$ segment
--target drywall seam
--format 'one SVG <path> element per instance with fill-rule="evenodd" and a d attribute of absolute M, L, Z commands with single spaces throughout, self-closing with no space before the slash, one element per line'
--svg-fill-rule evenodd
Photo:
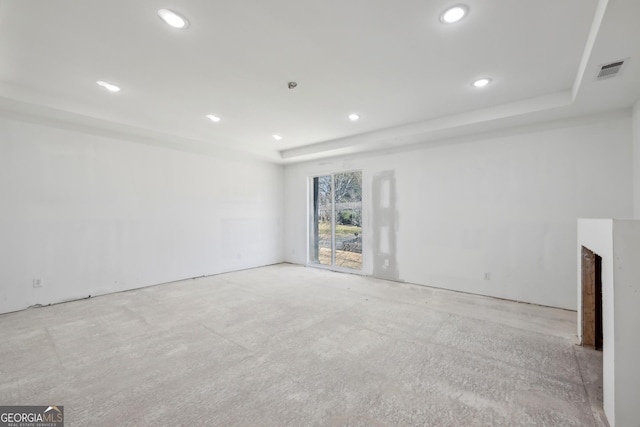
<path fill-rule="evenodd" d="M 372 181 L 372 227 L 373 235 L 371 240 L 373 244 L 373 273 L 374 277 L 390 280 L 399 281 L 399 272 L 397 256 L 397 246 L 398 214 L 396 206 L 396 181 L 394 171 L 384 171 L 374 175 Z"/>

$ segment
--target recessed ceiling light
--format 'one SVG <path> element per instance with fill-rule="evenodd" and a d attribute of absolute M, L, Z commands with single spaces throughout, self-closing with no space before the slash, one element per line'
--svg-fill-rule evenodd
<path fill-rule="evenodd" d="M 348 116 L 348 118 L 352 121 L 356 121 L 361 117 L 357 114 L 353 113 Z"/>
<path fill-rule="evenodd" d="M 440 18 L 442 22 L 447 23 L 454 23 L 459 21 L 466 15 L 468 11 L 468 7 L 465 5 L 457 5 L 448 9 L 441 14 Z"/>
<path fill-rule="evenodd" d="M 490 83 L 491 83 L 491 79 L 489 78 L 482 78 L 473 82 L 473 86 L 477 88 L 482 88 L 486 86 Z"/>
<path fill-rule="evenodd" d="M 167 24 L 174 28 L 180 29 L 184 29 L 188 27 L 188 22 L 185 18 L 173 11 L 166 9 L 159 9 L 158 12 L 159 17 Z"/>
<path fill-rule="evenodd" d="M 205 116 L 212 121 L 216 123 L 220 121 L 221 119 L 220 117 L 212 114 L 209 114 Z"/>
<path fill-rule="evenodd" d="M 100 86 L 111 92 L 118 92 L 121 90 L 120 87 L 117 86 L 113 84 L 103 81 L 97 81 L 96 83 Z"/>
<path fill-rule="evenodd" d="M 277 134 L 275 134 L 271 136 L 276 140 L 278 140 L 278 141 L 283 139 L 283 137 Z"/>

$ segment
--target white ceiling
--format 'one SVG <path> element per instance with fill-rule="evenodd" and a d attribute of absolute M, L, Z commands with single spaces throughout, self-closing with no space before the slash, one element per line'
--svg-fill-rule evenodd
<path fill-rule="evenodd" d="M 315 2 L 295 0 L 166 0 L 66 0 L 46 1 L 0 0 L 0 109 L 143 137 L 150 141 L 170 140 L 201 151 L 209 148 L 242 150 L 280 163 L 452 137 L 527 123 L 628 107 L 640 98 L 640 25 L 640 0 L 462 0 L 471 10 L 466 18 L 449 26 L 439 21 L 440 12 L 459 1 L 429 0 L 324 0 Z M 599 65 L 631 56 L 622 75 L 605 81 L 594 81 Z M 171 29 L 157 17 L 159 8 L 169 8 L 185 15 L 190 22 L 188 30 Z M 96 79 L 118 84 L 123 90 L 115 95 L 96 86 Z M 493 83 L 480 91 L 470 85 L 476 78 L 491 76 Z M 223 118 L 216 125 L 204 117 L 211 112 Z M 355 111 L 362 119 L 352 123 L 346 116 Z M 297 81 L 298 88 L 289 91 L 287 81 Z M 284 137 L 280 142 L 270 137 L 276 132 Z"/>

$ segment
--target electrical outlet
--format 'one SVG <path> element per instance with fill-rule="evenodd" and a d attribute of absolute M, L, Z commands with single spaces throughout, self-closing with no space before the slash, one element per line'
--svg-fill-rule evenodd
<path fill-rule="evenodd" d="M 485 274 L 484 272 L 484 280 L 489 280 L 491 279 L 490 275 L 491 276 L 490 272 L 486 272 Z"/>
<path fill-rule="evenodd" d="M 34 278 L 32 284 L 33 284 L 33 288 L 41 288 L 42 286 L 42 280 L 38 278 Z"/>
<path fill-rule="evenodd" d="M 389 259 L 385 259 L 384 262 L 384 267 L 387 268 L 389 267 L 390 263 L 389 264 Z"/>

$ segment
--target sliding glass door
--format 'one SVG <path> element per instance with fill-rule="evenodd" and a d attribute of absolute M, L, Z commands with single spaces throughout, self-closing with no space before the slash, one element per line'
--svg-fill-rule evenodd
<path fill-rule="evenodd" d="M 362 171 L 330 174 L 311 178 L 310 222 L 309 251 L 310 263 L 315 264 L 358 270 L 362 269 Z"/>

